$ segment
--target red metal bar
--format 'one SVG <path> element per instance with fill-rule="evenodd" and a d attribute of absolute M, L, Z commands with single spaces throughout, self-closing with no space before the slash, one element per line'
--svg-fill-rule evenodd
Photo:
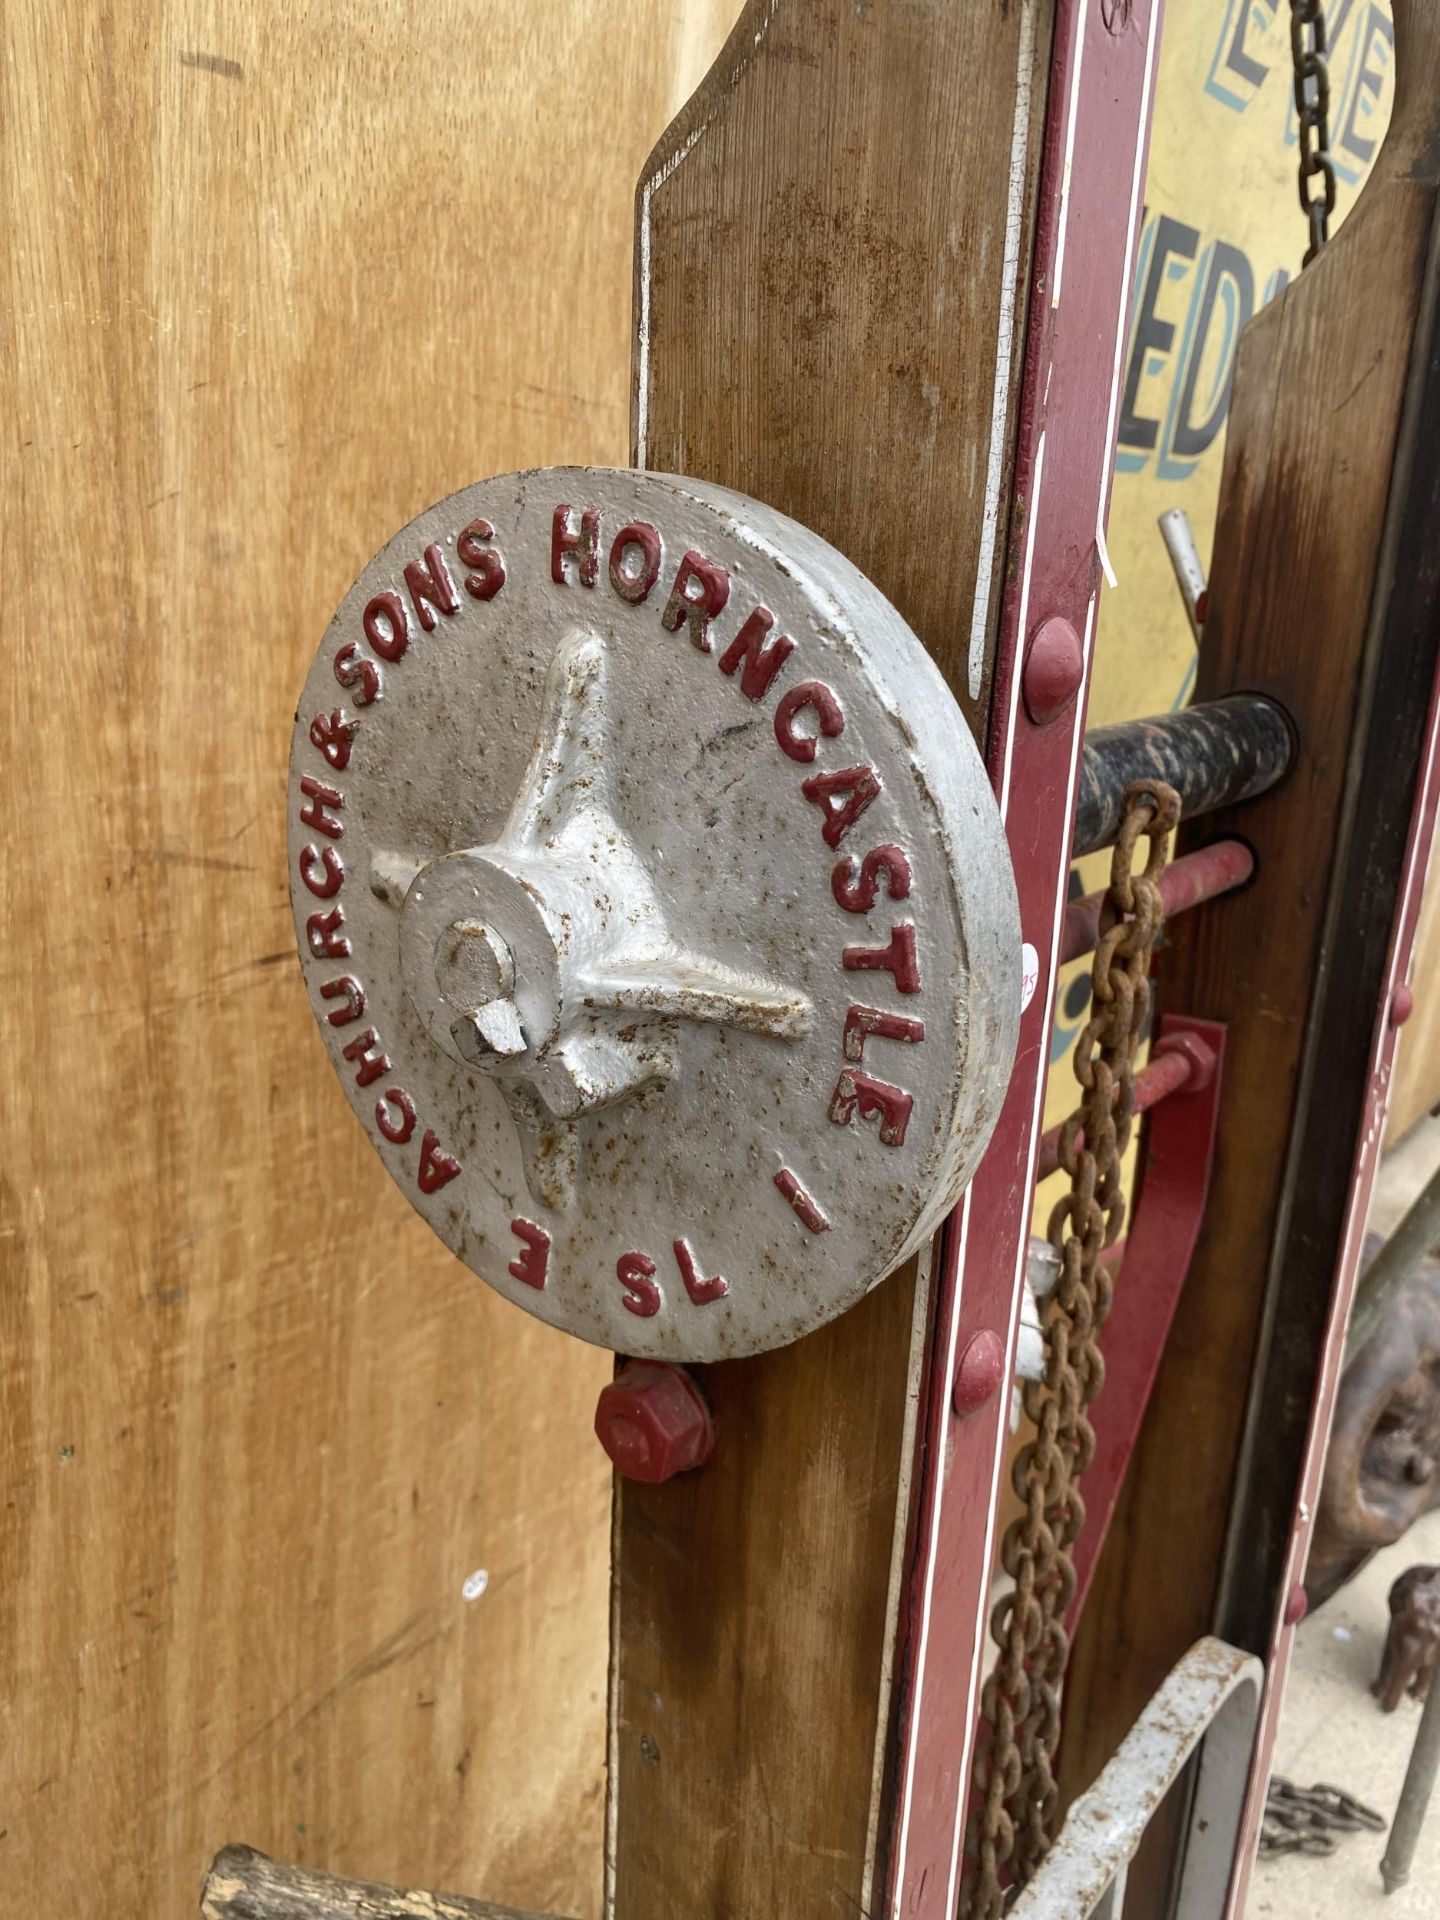
<path fill-rule="evenodd" d="M 1181 1096 L 1165 1100 L 1155 1113 L 1147 1133 L 1134 1222 L 1127 1241 L 1114 1305 L 1101 1337 L 1106 1379 L 1088 1414 L 1096 1435 L 1095 1451 L 1084 1481 L 1086 1524 L 1073 1549 L 1077 1585 L 1066 1622 L 1074 1632 L 1139 1432 L 1199 1231 L 1207 1195 L 1219 1114 L 1225 1029 L 1220 1023 L 1167 1015 L 1161 1025 L 1156 1064 L 1187 1061 Z M 1208 1073 L 1188 1064 L 1202 1053 L 1211 1063 Z"/>
<path fill-rule="evenodd" d="M 1242 841 L 1222 840 L 1175 860 L 1162 875 L 1160 889 L 1167 918 L 1244 885 L 1254 874 L 1254 855 Z M 1100 891 L 1070 903 L 1066 908 L 1060 958 L 1063 964 L 1092 951 L 1098 942 L 1100 908 L 1104 897 Z"/>
<path fill-rule="evenodd" d="M 1144 1113 L 1181 1090 L 1200 1091 L 1213 1079 L 1215 1061 L 1213 1053 L 1200 1038 L 1181 1043 L 1181 1035 L 1190 1030 L 1171 1020 L 1165 1024 L 1147 1065 L 1136 1074 L 1134 1084 L 1134 1112 Z M 1042 1136 L 1037 1168 L 1037 1180 L 1042 1180 L 1059 1167 L 1059 1143 L 1062 1126 L 1057 1124 Z"/>
<path fill-rule="evenodd" d="M 1014 470 L 1009 495 L 1015 501 L 987 756 L 1015 862 L 1023 935 L 1033 955 L 1035 985 L 1023 1010 L 1015 1070 L 986 1159 L 936 1246 L 931 1332 L 919 1385 L 913 1517 L 901 1576 L 888 1766 L 880 1797 L 875 1886 L 868 1910 L 879 1920 L 951 1920 L 956 1908 L 971 1758 L 980 1697 L 997 1492 L 1008 1442 L 1008 1395 L 1002 1391 L 963 1420 L 950 1412 L 956 1363 L 980 1335 L 994 1335 L 1014 1363 L 1042 1101 L 1058 975 L 1057 962 L 1076 798 L 1086 688 L 1054 719 L 1035 721 L 1020 699 L 1026 649 L 1050 619 L 1065 619 L 1080 641 L 1083 674 L 1088 674 L 1102 569 L 1102 541 L 1118 424 L 1161 0 L 1138 0 L 1122 10 L 1058 0 Z"/>

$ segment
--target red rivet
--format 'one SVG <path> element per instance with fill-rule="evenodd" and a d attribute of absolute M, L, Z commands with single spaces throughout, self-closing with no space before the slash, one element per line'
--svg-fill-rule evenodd
<path fill-rule="evenodd" d="M 1398 1028 L 1408 1021 L 1414 1011 L 1414 995 L 1412 990 L 1407 984 L 1401 983 L 1395 988 L 1391 1001 L 1389 1018 L 1391 1026 Z"/>
<path fill-rule="evenodd" d="M 709 1407 L 694 1380 L 681 1368 L 667 1363 L 634 1361 L 626 1364 L 598 1397 L 594 1423 L 597 1437 L 618 1474 L 633 1481 L 656 1485 L 705 1464 L 714 1449 L 714 1426 Z"/>
<path fill-rule="evenodd" d="M 1297 1583 L 1291 1590 L 1287 1599 L 1283 1615 L 1285 1626 L 1295 1626 L 1305 1617 L 1308 1610 L 1308 1601 L 1304 1586 Z"/>
<path fill-rule="evenodd" d="M 992 1399 L 1003 1382 L 1005 1371 L 1005 1353 L 1003 1343 L 994 1331 L 986 1329 L 976 1333 L 967 1344 L 957 1364 L 952 1392 L 952 1407 L 956 1416 L 963 1419 L 973 1415 Z"/>
<path fill-rule="evenodd" d="M 1041 623 L 1030 642 L 1023 669 L 1022 688 L 1027 713 L 1035 725 L 1046 726 L 1065 712 L 1077 695 L 1084 677 L 1084 655 L 1078 635 L 1069 621 L 1059 616 L 1052 616 Z"/>

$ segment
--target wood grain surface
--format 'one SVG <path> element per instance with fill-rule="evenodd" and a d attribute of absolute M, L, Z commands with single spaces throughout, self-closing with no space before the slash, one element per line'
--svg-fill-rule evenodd
<path fill-rule="evenodd" d="M 3 476 L 0 565 L 10 677 L 0 713 L 6 804 L 0 824 L 3 1077 L 0 1102 L 0 1911 L 89 1914 L 102 1884 L 113 1920 L 191 1920 L 204 1864 L 237 1832 L 278 1854 L 421 1885 L 458 1884 L 522 1907 L 593 1916 L 599 1905 L 609 1479 L 589 1422 L 609 1361 L 504 1306 L 444 1251 L 385 1177 L 332 1079 L 299 982 L 287 899 L 282 784 L 296 690 L 336 602 L 369 555 L 422 506 L 480 475 L 544 461 L 626 461 L 633 184 L 646 152 L 728 28 L 734 5 L 582 0 L 493 8 L 472 0 L 427 0 L 423 7 L 52 0 L 3 12 Z"/>
<path fill-rule="evenodd" d="M 1415 329 L 1436 273 L 1436 101 L 1440 96 L 1440 30 L 1397 6 L 1399 94 L 1391 132 L 1372 179 L 1338 238 L 1246 331 L 1239 350 L 1197 699 L 1242 687 L 1275 696 L 1293 717 L 1301 746 L 1296 770 L 1280 789 L 1236 813 L 1203 821 L 1191 841 L 1241 833 L 1257 853 L 1255 884 L 1179 921 L 1161 976 L 1159 1006 L 1229 1023 L 1219 1141 L 1204 1224 L 1142 1434 L 1081 1626 L 1067 1693 L 1065 1758 L 1069 1791 L 1089 1782 L 1174 1659 L 1207 1629 L 1264 1653 L 1282 1599 L 1278 1584 L 1363 1109 L 1371 1043 L 1433 667 L 1434 607 L 1416 634 L 1396 632 L 1388 614 L 1396 573 L 1424 572 L 1430 560 L 1392 547 L 1410 486 L 1405 421 L 1416 412 Z M 1140 1873 L 1141 1901 L 1160 1897 Z"/>
<path fill-rule="evenodd" d="M 1007 376 L 1023 335 L 1023 306 L 1002 329 L 1002 287 L 1022 274 L 1033 180 L 1020 172 L 1011 255 L 1005 249 L 1017 88 L 1023 83 L 1033 161 L 1044 102 L 1051 12 L 1045 4 L 998 8 L 936 0 L 869 8 L 835 0 L 769 0 L 748 7 L 711 73 L 649 160 L 638 192 L 636 460 L 741 487 L 822 533 L 871 575 L 927 643 L 984 738 L 993 605 L 1002 583 L 1005 520 L 998 516 L 990 596 L 978 587 L 988 483 L 1003 504 L 1014 392 L 996 397 L 997 347 Z M 668 1920 L 677 1913 L 810 1920 L 868 1912 L 895 1617 L 894 1570 L 908 1520 L 914 1384 L 927 1307 L 912 1264 L 831 1327 L 779 1352 L 702 1371 L 717 1417 L 718 1451 L 702 1476 L 660 1488 L 623 1487 L 616 1515 L 617 1626 L 612 1754 L 614 1908 L 619 1920 Z M 970 609 L 981 598 L 979 696 L 969 698 Z"/>

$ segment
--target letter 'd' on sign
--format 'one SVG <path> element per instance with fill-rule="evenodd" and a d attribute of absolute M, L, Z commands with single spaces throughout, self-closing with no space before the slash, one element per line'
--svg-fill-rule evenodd
<path fill-rule="evenodd" d="M 498 477 L 443 501 L 398 534 L 357 580 L 331 623 L 298 704 L 289 789 L 290 877 L 300 955 L 319 1032 L 377 1159 L 431 1226 L 478 1276 L 530 1313 L 595 1343 L 644 1358 L 712 1362 L 793 1340 L 851 1306 L 922 1243 L 959 1196 L 986 1144 L 1009 1078 L 1020 1008 L 1021 943 L 1012 875 L 993 795 L 962 715 L 921 644 L 875 587 L 819 537 L 759 504 L 708 484 L 619 470 L 565 468 Z"/>

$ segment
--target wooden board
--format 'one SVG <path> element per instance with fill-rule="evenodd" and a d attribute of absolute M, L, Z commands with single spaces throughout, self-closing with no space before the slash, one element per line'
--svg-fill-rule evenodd
<path fill-rule="evenodd" d="M 1298 728 L 1300 764 L 1284 787 L 1235 816 L 1207 819 L 1191 841 L 1240 831 L 1258 854 L 1256 884 L 1181 921 L 1163 965 L 1160 1006 L 1228 1022 L 1226 1081 L 1208 1213 L 1129 1480 L 1090 1598 L 1067 1691 L 1066 1773 L 1073 1790 L 1092 1778 L 1159 1679 L 1190 1642 L 1211 1627 L 1255 1651 L 1268 1651 L 1284 1600 L 1294 1503 L 1333 1290 L 1345 1281 L 1346 1203 L 1370 1116 L 1372 1059 L 1435 669 L 1435 608 L 1400 625 L 1392 617 L 1396 577 L 1416 576 L 1421 547 L 1399 545 L 1412 489 L 1410 436 L 1424 417 L 1415 328 L 1435 292 L 1437 191 L 1432 132 L 1440 42 L 1431 22 L 1400 8 L 1399 95 L 1390 137 L 1359 205 L 1327 252 L 1247 329 L 1239 357 L 1197 698 L 1243 686 L 1278 697 Z"/>
<path fill-rule="evenodd" d="M 59 0 L 5 9 L 3 31 L 4 479 L 0 551 L 10 675 L 3 707 L 3 1173 L 0 1204 L 0 1910 L 48 1916 L 105 1910 L 115 1920 L 192 1916 L 204 1865 L 227 1839 L 375 1878 L 467 1886 L 523 1908 L 593 1916 L 599 1907 L 609 1476 L 588 1424 L 608 1360 L 505 1308 L 442 1250 L 387 1181 L 346 1109 L 314 1033 L 294 960 L 284 871 L 284 773 L 296 689 L 335 603 L 369 554 L 425 503 L 480 475 L 536 462 L 625 460 L 633 181 L 646 151 L 727 27 L 734 5 L 578 0 L 498 9 L 441 0 L 410 9 L 173 4 L 160 10 Z"/>
<path fill-rule="evenodd" d="M 638 202 L 636 462 L 737 485 L 815 528 L 865 569 L 927 642 L 984 738 L 995 609 L 1003 582 L 1005 474 L 1024 301 L 1002 329 L 1002 287 L 1022 285 L 1030 175 L 1016 181 L 1020 227 L 1005 250 L 1018 85 L 1028 90 L 1027 165 L 1037 156 L 1051 31 L 1048 5 L 995 9 L 930 0 L 877 8 L 814 0 L 757 0 L 643 173 Z M 927 1324 L 913 1268 L 893 1277 L 844 1319 L 788 1350 L 704 1371 L 721 1441 L 703 1476 L 656 1490 L 626 1485 L 617 1500 L 615 1694 L 612 1721 L 613 1910 L 620 1920 L 664 1920 L 678 1912 L 804 1919 L 868 1911 L 897 1593 L 893 1574 L 908 1520 L 914 1384 Z M 973 683 L 971 608 L 981 602 Z"/>

